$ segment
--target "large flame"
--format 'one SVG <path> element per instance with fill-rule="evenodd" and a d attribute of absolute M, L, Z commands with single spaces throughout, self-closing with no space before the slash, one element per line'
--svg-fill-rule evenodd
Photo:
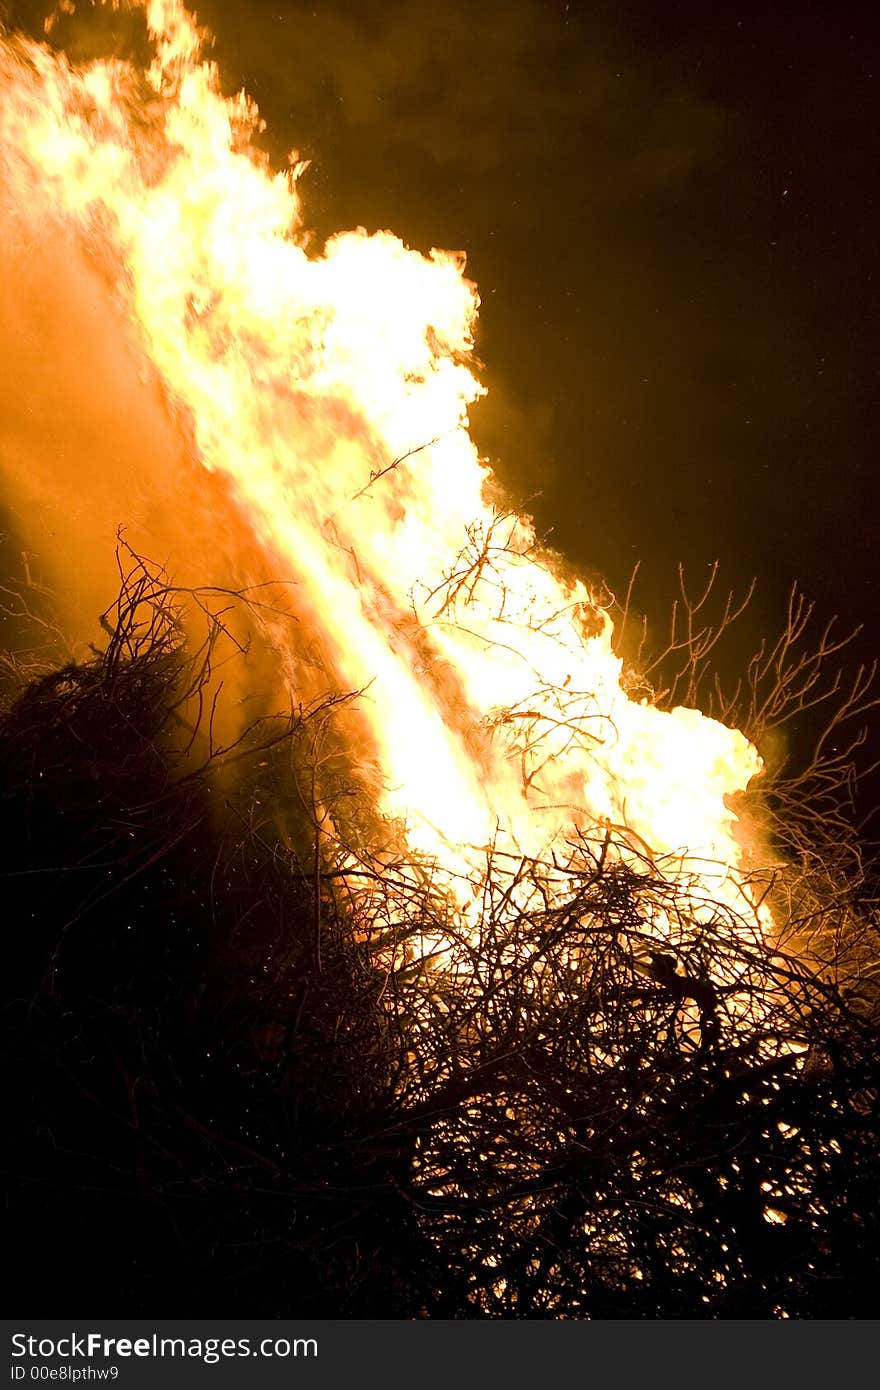
<path fill-rule="evenodd" d="M 458 254 L 411 252 L 390 232 L 336 235 L 319 254 L 309 254 L 297 189 L 300 165 L 274 175 L 251 143 L 260 118 L 246 95 L 224 96 L 194 19 L 178 0 L 134 0 L 145 12 L 153 56 L 147 70 L 117 59 L 73 67 L 63 55 L 18 36 L 0 42 L 0 159 L 6 208 L 34 235 L 59 227 L 88 253 L 96 274 L 111 278 L 143 351 L 190 430 L 200 465 L 228 481 L 254 535 L 279 573 L 296 579 L 299 614 L 340 684 L 364 691 L 361 704 L 382 776 L 379 811 L 404 822 L 410 845 L 467 877 L 491 842 L 531 856 L 547 856 L 578 827 L 624 826 L 652 852 L 701 874 L 707 893 L 743 902 L 741 834 L 728 799 L 762 769 L 759 755 L 743 735 L 690 709 L 662 710 L 625 692 L 609 620 L 583 582 L 563 579 L 537 554 L 531 521 L 499 510 L 491 477 L 468 434 L 468 408 L 482 392 L 471 367 L 478 298 Z"/>

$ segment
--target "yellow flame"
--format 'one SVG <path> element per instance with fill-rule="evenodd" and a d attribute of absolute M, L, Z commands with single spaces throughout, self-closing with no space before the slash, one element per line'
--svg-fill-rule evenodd
<path fill-rule="evenodd" d="M 77 67 L 47 48 L 16 36 L 0 42 L 0 164 L 7 198 L 32 228 L 71 227 L 114 284 L 143 348 L 192 433 L 200 464 L 228 480 L 259 544 L 298 582 L 301 612 L 339 682 L 359 690 L 383 780 L 379 809 L 406 822 L 410 845 L 466 875 L 497 836 L 524 855 L 544 856 L 576 826 L 624 825 L 658 856 L 679 856 L 712 894 L 743 905 L 736 820 L 726 801 L 762 769 L 760 758 L 745 736 L 690 709 L 661 710 L 624 692 L 609 619 L 580 580 L 564 581 L 535 551 L 530 519 L 501 513 L 489 499 L 490 474 L 468 433 L 468 407 L 483 393 L 470 364 L 479 300 L 459 254 L 413 252 L 390 232 L 338 234 L 319 254 L 308 254 L 297 187 L 301 164 L 275 174 L 250 142 L 261 121 L 247 95 L 224 96 L 194 18 L 178 0 L 149 0 L 143 7 L 155 55 L 146 73 L 115 59 Z"/>

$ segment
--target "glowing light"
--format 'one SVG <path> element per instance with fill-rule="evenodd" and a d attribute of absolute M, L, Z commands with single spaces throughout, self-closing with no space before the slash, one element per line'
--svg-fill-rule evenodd
<path fill-rule="evenodd" d="M 748 904 L 735 816 L 726 801 L 762 770 L 758 754 L 743 735 L 690 709 L 661 710 L 624 692 L 610 622 L 583 582 L 564 580 L 538 555 L 530 520 L 500 513 L 489 499 L 490 476 L 468 433 L 468 408 L 482 392 L 470 360 L 479 301 L 458 254 L 417 254 L 389 232 L 341 234 L 316 255 L 307 251 L 298 188 L 301 163 L 274 174 L 250 142 L 260 125 L 257 109 L 245 95 L 224 96 L 194 19 L 177 0 L 151 0 L 143 7 L 155 54 L 146 74 L 117 59 L 76 67 L 47 48 L 17 37 L 0 41 L 0 167 L 7 197 L 34 228 L 63 223 L 110 268 L 143 350 L 191 429 L 201 465 L 229 479 L 255 538 L 297 584 L 301 615 L 330 673 L 342 686 L 365 691 L 360 705 L 371 756 L 381 769 L 380 812 L 405 822 L 410 846 L 466 877 L 478 868 L 490 841 L 538 858 L 579 828 L 624 827 L 646 852 L 702 884 L 706 898 Z M 292 645 L 286 657 L 294 676 L 303 655 Z"/>

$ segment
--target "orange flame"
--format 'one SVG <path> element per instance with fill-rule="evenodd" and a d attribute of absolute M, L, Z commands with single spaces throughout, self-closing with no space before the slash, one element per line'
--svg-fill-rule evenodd
<path fill-rule="evenodd" d="M 224 96 L 193 16 L 176 0 L 133 0 L 145 13 L 154 56 L 147 72 L 115 59 L 77 67 L 45 47 L 16 36 L 0 42 L 0 162 L 7 198 L 32 229 L 63 225 L 110 273 L 144 351 L 191 430 L 200 463 L 228 480 L 257 540 L 299 584 L 301 615 L 320 634 L 339 682 L 359 690 L 383 777 L 380 812 L 405 821 L 410 846 L 467 876 L 499 835 L 517 853 L 546 856 L 577 827 L 625 826 L 657 855 L 673 859 L 713 897 L 747 903 L 736 820 L 726 801 L 761 771 L 761 759 L 745 737 L 689 708 L 661 711 L 624 691 L 609 618 L 581 581 L 565 581 L 538 555 L 530 519 L 500 512 L 488 498 L 491 476 L 468 434 L 468 408 L 482 392 L 470 364 L 479 299 L 459 255 L 435 250 L 423 257 L 388 232 L 339 234 L 318 254 L 308 254 L 297 187 L 302 165 L 274 174 L 250 143 L 261 122 L 247 95 Z"/>

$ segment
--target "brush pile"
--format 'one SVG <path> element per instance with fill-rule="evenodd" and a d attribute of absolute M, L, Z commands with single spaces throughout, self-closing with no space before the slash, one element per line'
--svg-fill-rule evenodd
<path fill-rule="evenodd" d="M 358 859 L 371 891 L 353 898 L 338 858 L 323 847 L 315 792 L 333 759 L 315 764 L 349 698 L 337 695 L 256 719 L 223 744 L 218 737 L 224 644 L 245 658 L 225 614 L 248 596 L 176 591 L 160 571 L 123 549 L 118 602 L 105 617 L 106 642 L 85 660 L 25 671 L 14 689 L 15 658 L 6 661 L 8 696 L 0 721 L 0 864 L 5 912 L 5 1010 L 12 1060 L 4 1126 L 16 1311 L 76 1315 L 98 1307 L 108 1316 L 224 1316 L 601 1318 L 874 1316 L 880 1280 L 880 1031 L 871 971 L 878 961 L 876 923 L 862 902 L 801 896 L 822 919 L 822 968 L 781 940 L 757 941 L 726 907 L 698 923 L 650 863 L 610 853 L 608 829 L 572 841 L 564 898 L 541 896 L 548 865 L 487 861 L 479 928 L 465 932 L 445 922 L 445 952 L 431 952 L 445 907 L 426 864 L 418 886 L 386 857 Z M 858 950 L 827 926 L 856 920 L 861 922 Z M 659 912 L 671 926 L 661 951 L 651 924 Z"/>

